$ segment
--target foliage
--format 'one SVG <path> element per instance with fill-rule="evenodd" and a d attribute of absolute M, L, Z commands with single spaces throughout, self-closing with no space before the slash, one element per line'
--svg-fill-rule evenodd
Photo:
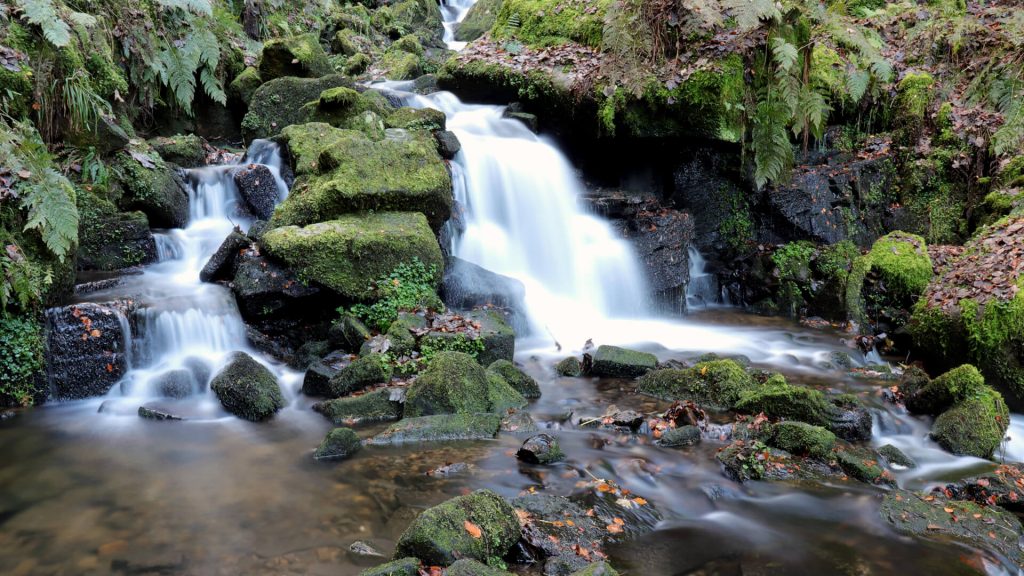
<path fill-rule="evenodd" d="M 380 299 L 371 305 L 359 304 L 352 306 L 349 312 L 365 322 L 369 327 L 385 331 L 395 319 L 399 311 L 412 311 L 427 305 L 432 305 L 437 299 L 434 290 L 434 282 L 438 272 L 435 265 L 428 268 L 420 259 L 415 259 L 411 262 L 402 264 L 396 267 L 392 273 L 379 279 L 372 284 L 371 289 L 381 295 Z M 345 312 L 340 308 L 338 312 Z"/>
<path fill-rule="evenodd" d="M 59 15 L 57 9 L 52 0 L 16 0 L 16 4 L 29 22 L 40 27 L 43 34 L 47 40 L 55 46 L 60 47 L 66 46 L 70 41 L 70 29 L 68 25 Z"/>
<path fill-rule="evenodd" d="M 470 337 L 463 333 L 460 333 L 452 337 L 424 339 L 420 346 L 420 352 L 425 363 L 429 364 L 430 360 L 439 352 L 462 352 L 476 358 L 485 350 L 485 343 L 483 338 L 477 337 Z"/>
<path fill-rule="evenodd" d="M 28 317 L 19 316 L 15 317 L 0 317 L 0 403 L 14 402 L 20 405 L 30 405 L 37 393 L 35 379 L 44 366 L 42 332 L 39 323 Z"/>

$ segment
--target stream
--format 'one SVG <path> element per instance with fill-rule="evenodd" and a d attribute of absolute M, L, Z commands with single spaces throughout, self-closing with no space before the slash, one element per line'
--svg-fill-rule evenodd
<path fill-rule="evenodd" d="M 237 164 L 187 170 L 191 216 L 186 229 L 159 231 L 160 261 L 108 290 L 88 294 L 87 301 L 133 300 L 135 330 L 129 374 L 103 398 L 45 405 L 0 422 L 0 494 L 0 573 L 9 575 L 120 574 L 273 574 L 354 575 L 384 559 L 351 553 L 348 546 L 359 540 L 389 556 L 400 534 L 421 510 L 474 489 L 489 488 L 508 498 L 536 488 L 566 494 L 584 471 L 613 481 L 653 503 L 665 517 L 653 533 L 610 548 L 611 564 L 624 574 L 1016 574 L 1014 565 L 979 550 L 900 536 L 878 517 L 881 489 L 858 483 L 735 483 L 723 475 L 714 453 L 725 444 L 707 442 L 681 450 L 656 447 L 647 436 L 574 426 L 574 422 L 603 415 L 611 406 L 653 414 L 670 404 L 636 394 L 631 380 L 557 377 L 553 363 L 592 341 L 652 351 L 661 360 L 690 360 L 706 352 L 747 356 L 755 367 L 783 372 L 792 382 L 857 396 L 873 411 L 873 446 L 896 445 L 920 465 L 894 474 L 900 487 L 922 489 L 992 469 L 992 462 L 948 454 L 927 438 L 930 421 L 907 414 L 881 398 L 893 381 L 858 378 L 826 366 L 832 352 L 859 354 L 843 344 L 844 333 L 746 314 L 718 303 L 712 277 L 701 276 L 686 318 L 661 318 L 646 304 L 642 269 L 627 245 L 603 220 L 581 208 L 582 180 L 553 143 L 503 115 L 503 107 L 463 103 L 451 94 L 413 95 L 409 83 L 387 82 L 372 85 L 408 105 L 443 110 L 463 149 L 452 163 L 456 198 L 466 214 L 452 246 L 455 255 L 524 282 L 529 331 L 518 339 L 516 361 L 540 383 L 544 395 L 527 408 L 540 427 L 556 434 L 568 459 L 552 467 L 529 466 L 513 456 L 523 439 L 506 434 L 493 441 L 367 448 L 343 463 L 314 462 L 311 452 L 332 427 L 299 391 L 303 376 L 251 348 L 232 293 L 224 286 L 200 283 L 198 272 L 233 228 L 250 226 L 231 175 Z M 288 405 L 269 422 L 255 425 L 228 415 L 200 377 L 186 398 L 158 401 L 187 420 L 160 423 L 139 418 L 136 410 L 160 397 L 156 385 L 167 372 L 213 373 L 236 350 L 245 350 L 276 374 Z M 257 140 L 241 162 L 268 165 L 286 198 L 278 148 Z M 1024 417 L 1013 415 L 1005 461 L 1024 461 Z M 446 39 L 454 49 L 453 29 L 473 3 L 461 0 L 443 8 Z M 456 461 L 471 464 L 467 472 L 450 476 L 430 473 Z M 384 427 L 359 428 L 364 439 Z"/>

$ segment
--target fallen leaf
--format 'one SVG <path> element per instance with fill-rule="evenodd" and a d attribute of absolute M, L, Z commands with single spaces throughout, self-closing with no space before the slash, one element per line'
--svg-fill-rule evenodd
<path fill-rule="evenodd" d="M 482 536 L 482 532 L 481 528 L 477 525 L 468 520 L 464 520 L 464 527 L 469 535 L 476 539 L 480 539 Z"/>

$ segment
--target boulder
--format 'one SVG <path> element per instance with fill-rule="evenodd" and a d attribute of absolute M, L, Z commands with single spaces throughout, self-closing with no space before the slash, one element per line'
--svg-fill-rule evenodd
<path fill-rule="evenodd" d="M 838 437 L 844 440 L 852 442 L 869 440 L 872 436 L 872 419 L 870 411 L 853 398 L 842 396 L 830 399 L 834 408 L 829 416 L 830 420 L 826 427 Z"/>
<path fill-rule="evenodd" d="M 683 447 L 698 444 L 702 438 L 701 430 L 696 426 L 687 425 L 676 428 L 672 428 L 664 432 L 661 437 L 657 439 L 657 444 L 664 447 Z"/>
<path fill-rule="evenodd" d="M 425 511 L 418 516 L 398 540 L 395 557 L 416 557 L 429 565 L 448 566 L 463 558 L 492 563 L 500 561 L 519 539 L 522 533 L 515 510 L 507 501 L 489 490 L 479 490 L 468 495 L 455 498 Z"/>
<path fill-rule="evenodd" d="M 405 418 L 392 425 L 388 429 L 368 440 L 367 445 L 391 445 L 408 443 L 444 441 L 479 440 L 489 440 L 495 438 L 501 425 L 501 417 L 495 414 L 445 414 L 432 416 Z"/>
<path fill-rule="evenodd" d="M 781 418 L 797 420 L 807 423 L 826 427 L 831 424 L 831 418 L 834 408 L 826 399 L 822 392 L 808 387 L 791 385 L 781 375 L 775 374 L 762 384 L 742 392 L 734 407 L 737 411 L 750 414 L 763 413 L 772 418 Z"/>
<path fill-rule="evenodd" d="M 188 397 L 196 392 L 198 387 L 193 374 L 191 370 L 182 368 L 165 372 L 152 379 L 150 383 L 152 390 L 163 397 L 179 399 Z"/>
<path fill-rule="evenodd" d="M 490 309 L 481 309 L 462 315 L 466 321 L 479 325 L 479 338 L 482 342 L 482 349 L 477 354 L 476 359 L 481 365 L 488 366 L 499 360 L 506 360 L 511 361 L 514 355 L 515 341 L 515 332 L 507 322 L 508 314 L 502 311 Z M 436 330 L 430 332 L 422 337 L 420 343 L 421 348 L 431 348 L 439 350 L 449 350 L 455 348 L 455 344 L 447 341 L 465 338 L 464 334 L 457 332 L 447 332 Z"/>
<path fill-rule="evenodd" d="M 330 289 L 348 298 L 365 299 L 375 296 L 371 280 L 388 276 L 401 264 L 411 262 L 417 259 L 428 267 L 436 266 L 439 271 L 443 266 L 440 248 L 424 216 L 413 212 L 381 212 L 369 214 L 340 216 L 336 219 L 300 228 L 293 225 L 265 232 L 263 243 L 268 252 L 286 263 L 303 278 Z"/>
<path fill-rule="evenodd" d="M 129 351 L 126 346 L 131 339 L 125 304 L 115 302 L 106 304 L 86 303 L 50 309 L 46 311 L 46 324 L 47 374 L 53 397 L 59 400 L 82 399 L 106 394 L 112 386 L 122 378 L 129 368 L 127 360 Z"/>
<path fill-rule="evenodd" d="M 405 405 L 405 412 L 408 417 L 425 416 L 439 414 L 469 414 L 487 412 L 490 406 L 488 395 L 489 382 L 485 371 L 472 356 L 459 352 L 440 352 L 435 355 L 428 367 L 409 388 Z"/>
<path fill-rule="evenodd" d="M 268 40 L 264 45 L 258 68 L 260 78 L 265 82 L 284 77 L 317 78 L 331 74 L 332 68 L 316 34 L 310 33 L 284 38 L 275 38 Z"/>
<path fill-rule="evenodd" d="M 440 156 L 446 160 L 453 160 L 461 149 L 461 144 L 456 135 L 452 131 L 442 130 L 434 133 L 434 137 L 437 145 L 437 149 Z"/>
<path fill-rule="evenodd" d="M 228 87 L 228 96 L 236 106 L 240 103 L 240 107 L 243 112 L 248 108 L 257 89 L 262 85 L 263 81 L 259 74 L 258 69 L 252 66 L 248 66 L 233 79 Z"/>
<path fill-rule="evenodd" d="M 420 559 L 410 557 L 400 559 L 372 568 L 362 571 L 359 576 L 419 576 L 420 572 Z"/>
<path fill-rule="evenodd" d="M 604 525 L 598 525 L 598 521 L 593 513 L 588 514 L 587 509 L 567 498 L 538 491 L 533 493 L 527 493 L 512 500 L 511 504 L 519 511 L 520 516 L 528 519 L 523 528 L 523 540 L 539 557 L 562 558 L 555 563 L 564 566 L 571 557 L 576 556 L 575 550 L 580 547 L 592 549 L 608 538 L 608 533 Z M 578 569 L 587 562 L 575 563 L 570 561 L 572 571 Z M 570 572 L 561 571 L 556 573 L 568 574 Z M 545 574 L 550 573 L 546 566 Z"/>
<path fill-rule="evenodd" d="M 284 269 L 262 256 L 247 252 L 238 259 L 231 288 L 238 302 L 239 308 L 244 318 L 254 319 L 289 313 L 293 311 L 309 311 L 308 300 L 320 293 L 318 288 L 304 284 L 289 270 Z"/>
<path fill-rule="evenodd" d="M 555 367 L 555 370 L 558 375 L 566 377 L 578 377 L 582 375 L 582 366 L 580 360 L 574 356 L 570 356 L 558 362 Z"/>
<path fill-rule="evenodd" d="M 303 379 L 302 393 L 308 396 L 325 397 L 331 397 L 332 395 L 330 384 L 331 380 L 338 375 L 339 370 L 327 365 L 320 361 L 315 361 L 307 369 Z"/>
<path fill-rule="evenodd" d="M 360 440 L 354 431 L 350 428 L 340 427 L 330 431 L 319 446 L 314 453 L 314 459 L 319 460 L 336 460 L 348 458 L 358 452 L 362 447 Z"/>
<path fill-rule="evenodd" d="M 205 282 L 212 282 L 231 279 L 234 275 L 234 271 L 236 260 L 240 253 L 251 245 L 250 240 L 238 230 L 233 230 L 225 239 L 217 250 L 206 263 L 200 273 L 200 281 Z"/>
<path fill-rule="evenodd" d="M 234 352 L 227 363 L 212 380 L 211 387 L 226 410 L 244 419 L 256 422 L 269 419 L 279 410 L 284 407 L 284 399 L 276 378 L 268 369 L 244 352 Z"/>
<path fill-rule="evenodd" d="M 794 480 L 816 480 L 837 479 L 842 476 L 842 470 L 834 467 L 827 462 L 818 459 L 797 457 L 783 450 L 769 447 L 759 441 L 736 440 L 717 453 L 716 458 L 722 465 L 726 476 L 738 482 L 745 482 L 751 480 L 781 481 Z"/>
<path fill-rule="evenodd" d="M 188 218 L 188 197 L 181 179 L 147 143 L 134 139 L 128 148 L 116 154 L 111 162 L 114 173 L 120 176 L 113 184 L 113 193 L 119 207 L 127 212 L 137 210 L 146 214 L 151 226 L 162 228 L 181 228 L 186 225 Z"/>
<path fill-rule="evenodd" d="M 360 391 L 372 385 L 389 383 L 392 377 L 393 369 L 390 363 L 380 354 L 370 354 L 359 358 L 338 372 L 329 382 L 329 391 L 331 396 L 336 398 Z"/>
<path fill-rule="evenodd" d="M 565 454 L 561 449 L 556 439 L 552 435 L 542 433 L 531 437 L 526 440 L 516 454 L 517 458 L 527 463 L 544 465 L 551 464 L 565 459 Z"/>
<path fill-rule="evenodd" d="M 88 192 L 79 191 L 77 201 L 79 216 L 79 244 L 76 263 L 78 270 L 116 271 L 136 266 L 142 266 L 156 262 L 158 257 L 155 239 L 149 227 L 149 221 L 145 213 L 138 211 L 120 213 L 114 205 Z"/>
<path fill-rule="evenodd" d="M 402 405 L 398 400 L 402 398 L 400 389 L 391 389 L 385 388 L 372 391 L 365 394 L 320 402 L 314 405 L 313 409 L 322 414 L 335 425 L 353 426 L 397 420 L 402 416 Z"/>
<path fill-rule="evenodd" d="M 327 124 L 314 122 L 285 128 L 281 134 L 292 155 L 297 177 L 288 198 L 279 206 L 271 222 L 272 226 L 303 225 L 328 220 L 344 215 L 367 211 L 385 212 L 389 210 L 420 212 L 425 215 L 433 230 L 438 230 L 451 215 L 453 202 L 451 178 L 445 162 L 438 154 L 433 137 L 428 133 L 416 131 L 406 132 L 404 138 L 390 138 L 372 140 L 359 131 L 334 128 Z"/>
<path fill-rule="evenodd" d="M 797 421 L 779 422 L 773 426 L 768 440 L 771 445 L 796 455 L 800 455 L 823 459 L 828 458 L 836 442 L 836 435 L 824 428 Z"/>
<path fill-rule="evenodd" d="M 959 402 L 984 393 L 987 388 L 984 377 L 973 365 L 966 364 L 950 370 L 931 381 L 921 371 L 908 371 L 900 381 L 899 390 L 904 396 L 904 401 L 908 410 L 917 414 L 936 415 L 940 414 Z"/>
<path fill-rule="evenodd" d="M 203 140 L 200 136 L 193 134 L 180 134 L 170 137 L 159 137 L 151 139 L 149 143 L 153 148 L 165 161 L 176 165 L 182 168 L 196 168 L 206 165 L 206 151 Z"/>
<path fill-rule="evenodd" d="M 529 402 L 499 374 L 489 370 L 486 373 L 488 384 L 487 396 L 489 404 L 489 411 L 494 412 L 499 414 L 503 414 L 510 410 L 516 410 L 524 408 Z"/>
<path fill-rule="evenodd" d="M 456 41 L 469 42 L 475 40 L 491 29 L 495 22 L 502 5 L 502 0 L 480 0 L 473 4 L 462 21 L 457 27 L 454 35 Z"/>
<path fill-rule="evenodd" d="M 867 447 L 847 446 L 835 448 L 832 454 L 835 460 L 849 476 L 866 483 L 873 484 L 895 486 L 894 476 L 881 465 L 882 459 L 877 453 Z"/>
<path fill-rule="evenodd" d="M 981 458 L 990 458 L 1004 440 L 1009 424 L 1009 411 L 1001 395 L 990 387 L 978 396 L 966 399 L 944 412 L 936 418 L 931 435 L 940 446 L 954 454 L 975 456 Z"/>
<path fill-rule="evenodd" d="M 332 75 L 313 79 L 290 77 L 277 78 L 263 83 L 253 92 L 241 126 L 245 142 L 249 143 L 253 140 L 273 137 L 289 126 L 309 121 L 310 110 L 303 106 L 307 103 L 316 101 L 323 91 L 338 87 L 352 88 L 354 85 L 351 79 L 341 75 Z"/>
<path fill-rule="evenodd" d="M 511 573 L 497 568 L 493 568 L 473 559 L 464 558 L 457 561 L 447 568 L 445 572 L 446 576 L 515 576 Z"/>
<path fill-rule="evenodd" d="M 657 367 L 657 357 L 653 354 L 607 345 L 603 345 L 598 347 L 594 357 L 591 374 L 598 376 L 621 378 L 635 378 L 643 375 Z"/>
<path fill-rule="evenodd" d="M 412 130 L 441 131 L 445 129 L 446 121 L 446 115 L 442 111 L 431 108 L 421 108 L 401 107 L 390 113 L 385 120 L 385 127 Z"/>
<path fill-rule="evenodd" d="M 510 385 L 524 397 L 528 399 L 533 399 L 541 397 L 541 391 L 539 385 L 536 380 L 515 366 L 511 361 L 502 359 L 503 360 L 497 360 L 489 365 L 487 370 L 492 371 L 498 374 Z"/>
<path fill-rule="evenodd" d="M 913 469 L 917 467 L 916 462 L 899 449 L 891 444 L 887 444 L 879 448 L 877 451 L 891 467 L 897 467 Z"/>
<path fill-rule="evenodd" d="M 235 171 L 233 177 L 235 183 L 250 212 L 257 218 L 261 220 L 269 220 L 273 214 L 276 205 L 280 196 L 280 192 L 273 174 L 267 166 L 260 164 L 248 164 Z"/>
<path fill-rule="evenodd" d="M 493 306 L 511 310 L 520 315 L 525 311 L 525 286 L 517 279 L 491 272 L 473 263 L 454 257 L 449 257 L 446 261 L 445 271 L 439 293 L 446 306 L 459 310 L 470 310 L 484 306 Z"/>
<path fill-rule="evenodd" d="M 343 313 L 340 318 L 332 323 L 328 331 L 328 342 L 333 346 L 351 352 L 359 350 L 366 341 L 370 339 L 372 335 L 370 331 L 363 322 L 353 315 L 349 313 Z"/>
<path fill-rule="evenodd" d="M 753 380 L 744 368 L 732 360 L 725 359 L 702 362 L 690 368 L 684 369 L 669 368 L 652 371 L 641 377 L 638 387 L 640 393 L 666 400 L 692 400 L 702 406 L 717 410 L 731 409 L 740 399 L 742 393 L 755 387 Z"/>

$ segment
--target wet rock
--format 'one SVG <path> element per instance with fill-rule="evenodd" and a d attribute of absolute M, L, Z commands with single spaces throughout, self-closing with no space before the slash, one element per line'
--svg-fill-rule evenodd
<path fill-rule="evenodd" d="M 579 358 L 572 356 L 564 359 L 558 362 L 555 367 L 555 370 L 558 375 L 566 377 L 578 377 L 582 375 L 582 368 Z"/>
<path fill-rule="evenodd" d="M 179 399 L 187 397 L 195 393 L 197 388 L 192 371 L 185 369 L 177 369 L 162 373 L 152 380 L 152 386 L 162 397 Z"/>
<path fill-rule="evenodd" d="M 502 5 L 502 0 L 481 0 L 474 3 L 456 29 L 455 34 L 455 40 L 462 42 L 471 42 L 490 30 L 497 18 Z"/>
<path fill-rule="evenodd" d="M 515 576 L 509 572 L 495 568 L 490 567 L 480 562 L 470 559 L 461 559 L 449 566 L 445 572 L 446 576 Z"/>
<path fill-rule="evenodd" d="M 528 401 L 499 374 L 489 370 L 486 373 L 488 384 L 488 389 L 489 411 L 502 414 L 510 410 L 518 410 L 526 407 Z"/>
<path fill-rule="evenodd" d="M 583 569 L 572 574 L 571 576 L 618 576 L 618 573 L 608 564 L 604 562 L 596 562 Z"/>
<path fill-rule="evenodd" d="M 526 440 L 516 454 L 517 458 L 528 463 L 546 465 L 551 464 L 565 459 L 565 455 L 562 451 L 557 441 L 553 436 L 546 434 L 539 434 Z"/>
<path fill-rule="evenodd" d="M 397 318 L 388 328 L 385 335 L 390 343 L 389 351 L 396 357 L 411 356 L 416 350 L 417 341 L 414 332 L 423 332 L 427 325 L 426 319 L 422 316 L 410 313 L 400 312 Z"/>
<path fill-rule="evenodd" d="M 821 427 L 794 421 L 776 423 L 772 428 L 769 438 L 770 444 L 795 455 L 819 458 L 828 458 L 836 442 L 836 436 L 831 432 Z"/>
<path fill-rule="evenodd" d="M 943 413 L 935 420 L 931 435 L 940 446 L 954 454 L 988 458 L 999 448 L 1005 436 L 1009 423 L 1009 411 L 1001 395 L 990 389 L 979 397 L 966 399 Z"/>
<path fill-rule="evenodd" d="M 390 383 L 392 376 L 393 368 L 381 354 L 370 354 L 359 358 L 338 372 L 329 382 L 329 396 L 336 398 L 362 390 L 373 385 Z"/>
<path fill-rule="evenodd" d="M 653 354 L 631 350 L 614 346 L 604 345 L 599 346 L 595 354 L 591 375 L 620 378 L 635 378 L 643 375 L 657 367 L 657 357 Z"/>
<path fill-rule="evenodd" d="M 436 478 L 444 478 L 467 475 L 474 466 L 463 462 L 455 462 L 457 463 L 447 464 L 438 468 L 428 471 L 426 475 Z"/>
<path fill-rule="evenodd" d="M 138 410 L 138 414 L 141 418 L 162 421 L 180 421 L 184 419 L 160 408 L 141 406 Z"/>
<path fill-rule="evenodd" d="M 828 403 L 821 391 L 807 387 L 788 384 L 783 376 L 775 374 L 762 384 L 742 393 L 734 408 L 738 411 L 750 414 L 763 413 L 772 418 L 785 418 L 822 426 L 829 426 L 834 407 Z"/>
<path fill-rule="evenodd" d="M 200 392 L 205 391 L 212 375 L 212 365 L 206 360 L 195 356 L 186 358 L 182 363 L 182 366 L 191 372 L 195 381 L 198 386 Z"/>
<path fill-rule="evenodd" d="M 466 558 L 484 561 L 503 558 L 522 534 L 516 513 L 512 506 L 497 494 L 488 490 L 479 490 L 466 496 L 458 497 L 422 512 L 400 537 L 396 547 L 396 556 L 410 556 L 418 558 L 429 565 L 449 566 L 459 559 Z"/>
<path fill-rule="evenodd" d="M 384 555 L 378 551 L 371 545 L 362 541 L 355 541 L 349 546 L 348 551 L 352 556 L 359 558 L 371 558 L 384 557 Z"/>
<path fill-rule="evenodd" d="M 269 40 L 264 45 L 259 65 L 259 76 L 264 82 L 283 77 L 316 78 L 322 77 L 331 73 L 332 69 L 327 57 L 319 42 L 319 38 L 314 33 L 306 34 Z"/>
<path fill-rule="evenodd" d="M 409 557 L 393 561 L 383 565 L 363 571 L 359 576 L 419 576 L 420 570 L 420 560 L 413 557 Z"/>
<path fill-rule="evenodd" d="M 588 483 L 568 497 L 575 503 L 586 510 L 593 510 L 593 516 L 598 526 L 604 528 L 604 538 L 607 543 L 619 542 L 635 538 L 652 531 L 663 517 L 654 505 L 638 495 L 627 491 L 608 481 L 595 480 Z"/>
<path fill-rule="evenodd" d="M 59 400 L 78 399 L 103 395 L 124 376 L 128 368 L 125 344 L 131 337 L 128 328 L 125 306 L 117 302 L 104 304 L 86 303 L 50 309 L 46 311 L 47 332 L 47 375 L 54 398 Z"/>
<path fill-rule="evenodd" d="M 917 414 L 938 415 L 959 402 L 982 392 L 986 386 L 984 377 L 974 366 L 966 364 L 950 370 L 931 381 L 921 370 L 908 370 L 901 379 L 898 390 L 903 394 L 905 404 L 908 410 Z"/>
<path fill-rule="evenodd" d="M 336 399 L 318 403 L 313 406 L 314 410 L 322 414 L 336 425 L 354 426 L 382 422 L 397 420 L 402 416 L 401 403 L 393 397 L 399 390 L 385 388 L 357 396 Z"/>
<path fill-rule="evenodd" d="M 358 351 L 365 342 L 371 338 L 371 332 L 361 320 L 348 313 L 344 313 L 338 320 L 331 324 L 328 333 L 328 341 L 332 346 L 346 350 L 351 352 Z"/>
<path fill-rule="evenodd" d="M 158 257 L 155 239 L 150 229 L 148 217 L 141 211 L 119 212 L 113 204 L 90 193 L 81 191 L 77 201 L 79 212 L 79 244 L 76 266 L 78 270 L 116 271 L 149 264 L 157 261 Z"/>
<path fill-rule="evenodd" d="M 279 197 L 279 191 L 273 174 L 267 166 L 259 164 L 250 164 L 237 169 L 232 177 L 242 197 L 252 214 L 261 220 L 269 220 L 272 216 Z"/>
<path fill-rule="evenodd" d="M 589 565 L 587 560 L 575 553 L 563 553 L 547 559 L 544 563 L 544 567 L 543 572 L 545 576 L 569 576 L 578 571 L 587 568 Z"/>
<path fill-rule="evenodd" d="M 470 440 L 483 440 L 492 439 L 496 436 L 501 425 L 501 417 L 495 414 L 444 414 L 440 415 L 409 418 L 405 418 L 389 427 L 389 428 L 366 442 L 371 445 L 388 445 L 412 442 Z"/>
<path fill-rule="evenodd" d="M 292 310 L 309 312 L 308 301 L 319 293 L 319 289 L 300 282 L 294 274 L 261 256 L 247 252 L 239 258 L 237 267 L 231 286 L 239 305 L 240 310 L 245 318 L 250 319 L 266 318 L 275 315 L 290 314 Z"/>
<path fill-rule="evenodd" d="M 296 350 L 292 358 L 288 360 L 289 366 L 299 370 L 305 370 L 325 357 L 330 354 L 332 350 L 328 342 L 323 340 L 307 340 Z"/>
<path fill-rule="evenodd" d="M 534 114 L 513 109 L 511 106 L 503 112 L 502 117 L 508 119 L 517 120 L 527 127 L 531 131 L 535 133 L 539 133 L 539 122 L 538 117 Z"/>
<path fill-rule="evenodd" d="M 673 428 L 663 433 L 661 437 L 657 440 L 657 444 L 664 447 L 682 447 L 694 445 L 700 442 L 702 438 L 701 430 L 697 426 L 687 425 L 676 428 Z"/>
<path fill-rule="evenodd" d="M 502 420 L 500 429 L 503 432 L 520 435 L 525 434 L 532 434 L 538 432 L 539 428 L 534 421 L 531 415 L 525 411 L 518 411 L 505 416 Z"/>
<path fill-rule="evenodd" d="M 969 500 L 983 506 L 996 505 L 1019 514 L 1024 512 L 1024 464 L 1018 463 L 1002 464 L 991 472 L 974 477 L 964 479 L 952 484 L 946 485 L 944 490 L 950 497 L 960 500 Z"/>
<path fill-rule="evenodd" d="M 330 381 L 338 375 L 339 371 L 326 365 L 322 362 L 316 361 L 307 370 L 303 380 L 302 393 L 308 396 L 328 397 L 332 396 Z"/>
<path fill-rule="evenodd" d="M 439 294 L 446 305 L 457 310 L 470 310 L 483 306 L 494 306 L 518 311 L 520 314 L 524 309 L 525 287 L 519 280 L 492 272 L 470 262 L 454 257 L 449 257 L 446 262 L 446 267 Z"/>
<path fill-rule="evenodd" d="M 799 458 L 783 450 L 769 447 L 758 441 L 736 440 L 720 451 L 716 456 L 723 467 L 723 471 L 727 477 L 740 483 L 752 480 L 766 480 L 770 481 L 789 480 L 820 480 L 839 477 L 842 471 L 831 467 L 828 463 L 812 458 Z"/>
<path fill-rule="evenodd" d="M 878 452 L 890 466 L 895 466 L 912 469 L 917 467 L 916 462 L 899 449 L 891 444 L 887 444 L 879 448 Z"/>
<path fill-rule="evenodd" d="M 461 149 L 461 144 L 456 135 L 452 131 L 442 130 L 434 133 L 434 137 L 437 144 L 438 153 L 446 160 L 453 160 Z"/>
<path fill-rule="evenodd" d="M 188 221 L 188 196 L 180 175 L 163 161 L 157 153 L 147 143 L 140 141 L 132 141 L 130 147 L 116 154 L 112 161 L 113 173 L 119 175 L 113 186 L 118 206 L 124 211 L 139 210 L 147 215 L 151 226 L 161 228 L 183 228 Z"/>
<path fill-rule="evenodd" d="M 260 421 L 269 419 L 279 410 L 284 407 L 284 400 L 275 376 L 264 366 L 244 352 L 234 352 L 227 364 L 212 380 L 211 387 L 226 410 L 242 418 L 252 421 Z"/>
<path fill-rule="evenodd" d="M 341 427 L 330 431 L 316 450 L 313 457 L 318 460 L 333 460 L 349 458 L 361 449 L 362 445 L 358 436 L 352 429 Z"/>
<path fill-rule="evenodd" d="M 411 417 L 438 414 L 471 414 L 489 411 L 488 388 L 489 382 L 485 371 L 471 355 L 458 352 L 442 352 L 435 355 L 428 367 L 410 387 L 406 398 L 405 411 L 406 415 Z"/>
<path fill-rule="evenodd" d="M 505 360 L 497 360 L 489 365 L 487 369 L 497 373 L 510 385 L 524 397 L 530 399 L 540 398 L 541 394 L 541 390 L 536 380 L 515 366 L 511 361 Z"/>
<path fill-rule="evenodd" d="M 740 399 L 742 394 L 754 387 L 753 380 L 744 368 L 732 360 L 713 360 L 699 363 L 693 367 L 684 369 L 661 369 L 650 372 L 639 379 L 638 392 L 665 400 L 691 400 L 707 408 L 718 410 L 726 410 L 732 408 Z"/>
<path fill-rule="evenodd" d="M 479 324 L 479 337 L 483 342 L 483 350 L 479 352 L 476 359 L 479 364 L 487 366 L 498 360 L 513 360 L 515 344 L 515 332 L 507 321 L 507 316 L 511 314 L 497 310 L 488 310 L 484 309 L 471 312 L 463 315 L 467 322 Z M 451 345 L 447 341 L 463 337 L 461 333 L 435 330 L 423 336 L 419 345 L 432 347 L 436 349 L 450 349 Z"/>
<path fill-rule="evenodd" d="M 830 412 L 827 428 L 839 438 L 852 442 L 869 440 L 872 436 L 872 418 L 870 412 L 858 402 L 848 401 L 844 399 L 839 400 L 833 399 L 832 403 L 836 408 Z"/>
<path fill-rule="evenodd" d="M 159 137 L 151 139 L 149 143 L 164 160 L 183 168 L 197 168 L 206 165 L 206 152 L 203 139 L 199 136 L 194 134 L 180 134 L 170 137 Z"/>
<path fill-rule="evenodd" d="M 835 460 L 850 477 L 871 484 L 895 486 L 895 481 L 891 473 L 881 466 L 881 457 L 870 448 L 851 446 L 837 447 L 833 453 Z"/>

